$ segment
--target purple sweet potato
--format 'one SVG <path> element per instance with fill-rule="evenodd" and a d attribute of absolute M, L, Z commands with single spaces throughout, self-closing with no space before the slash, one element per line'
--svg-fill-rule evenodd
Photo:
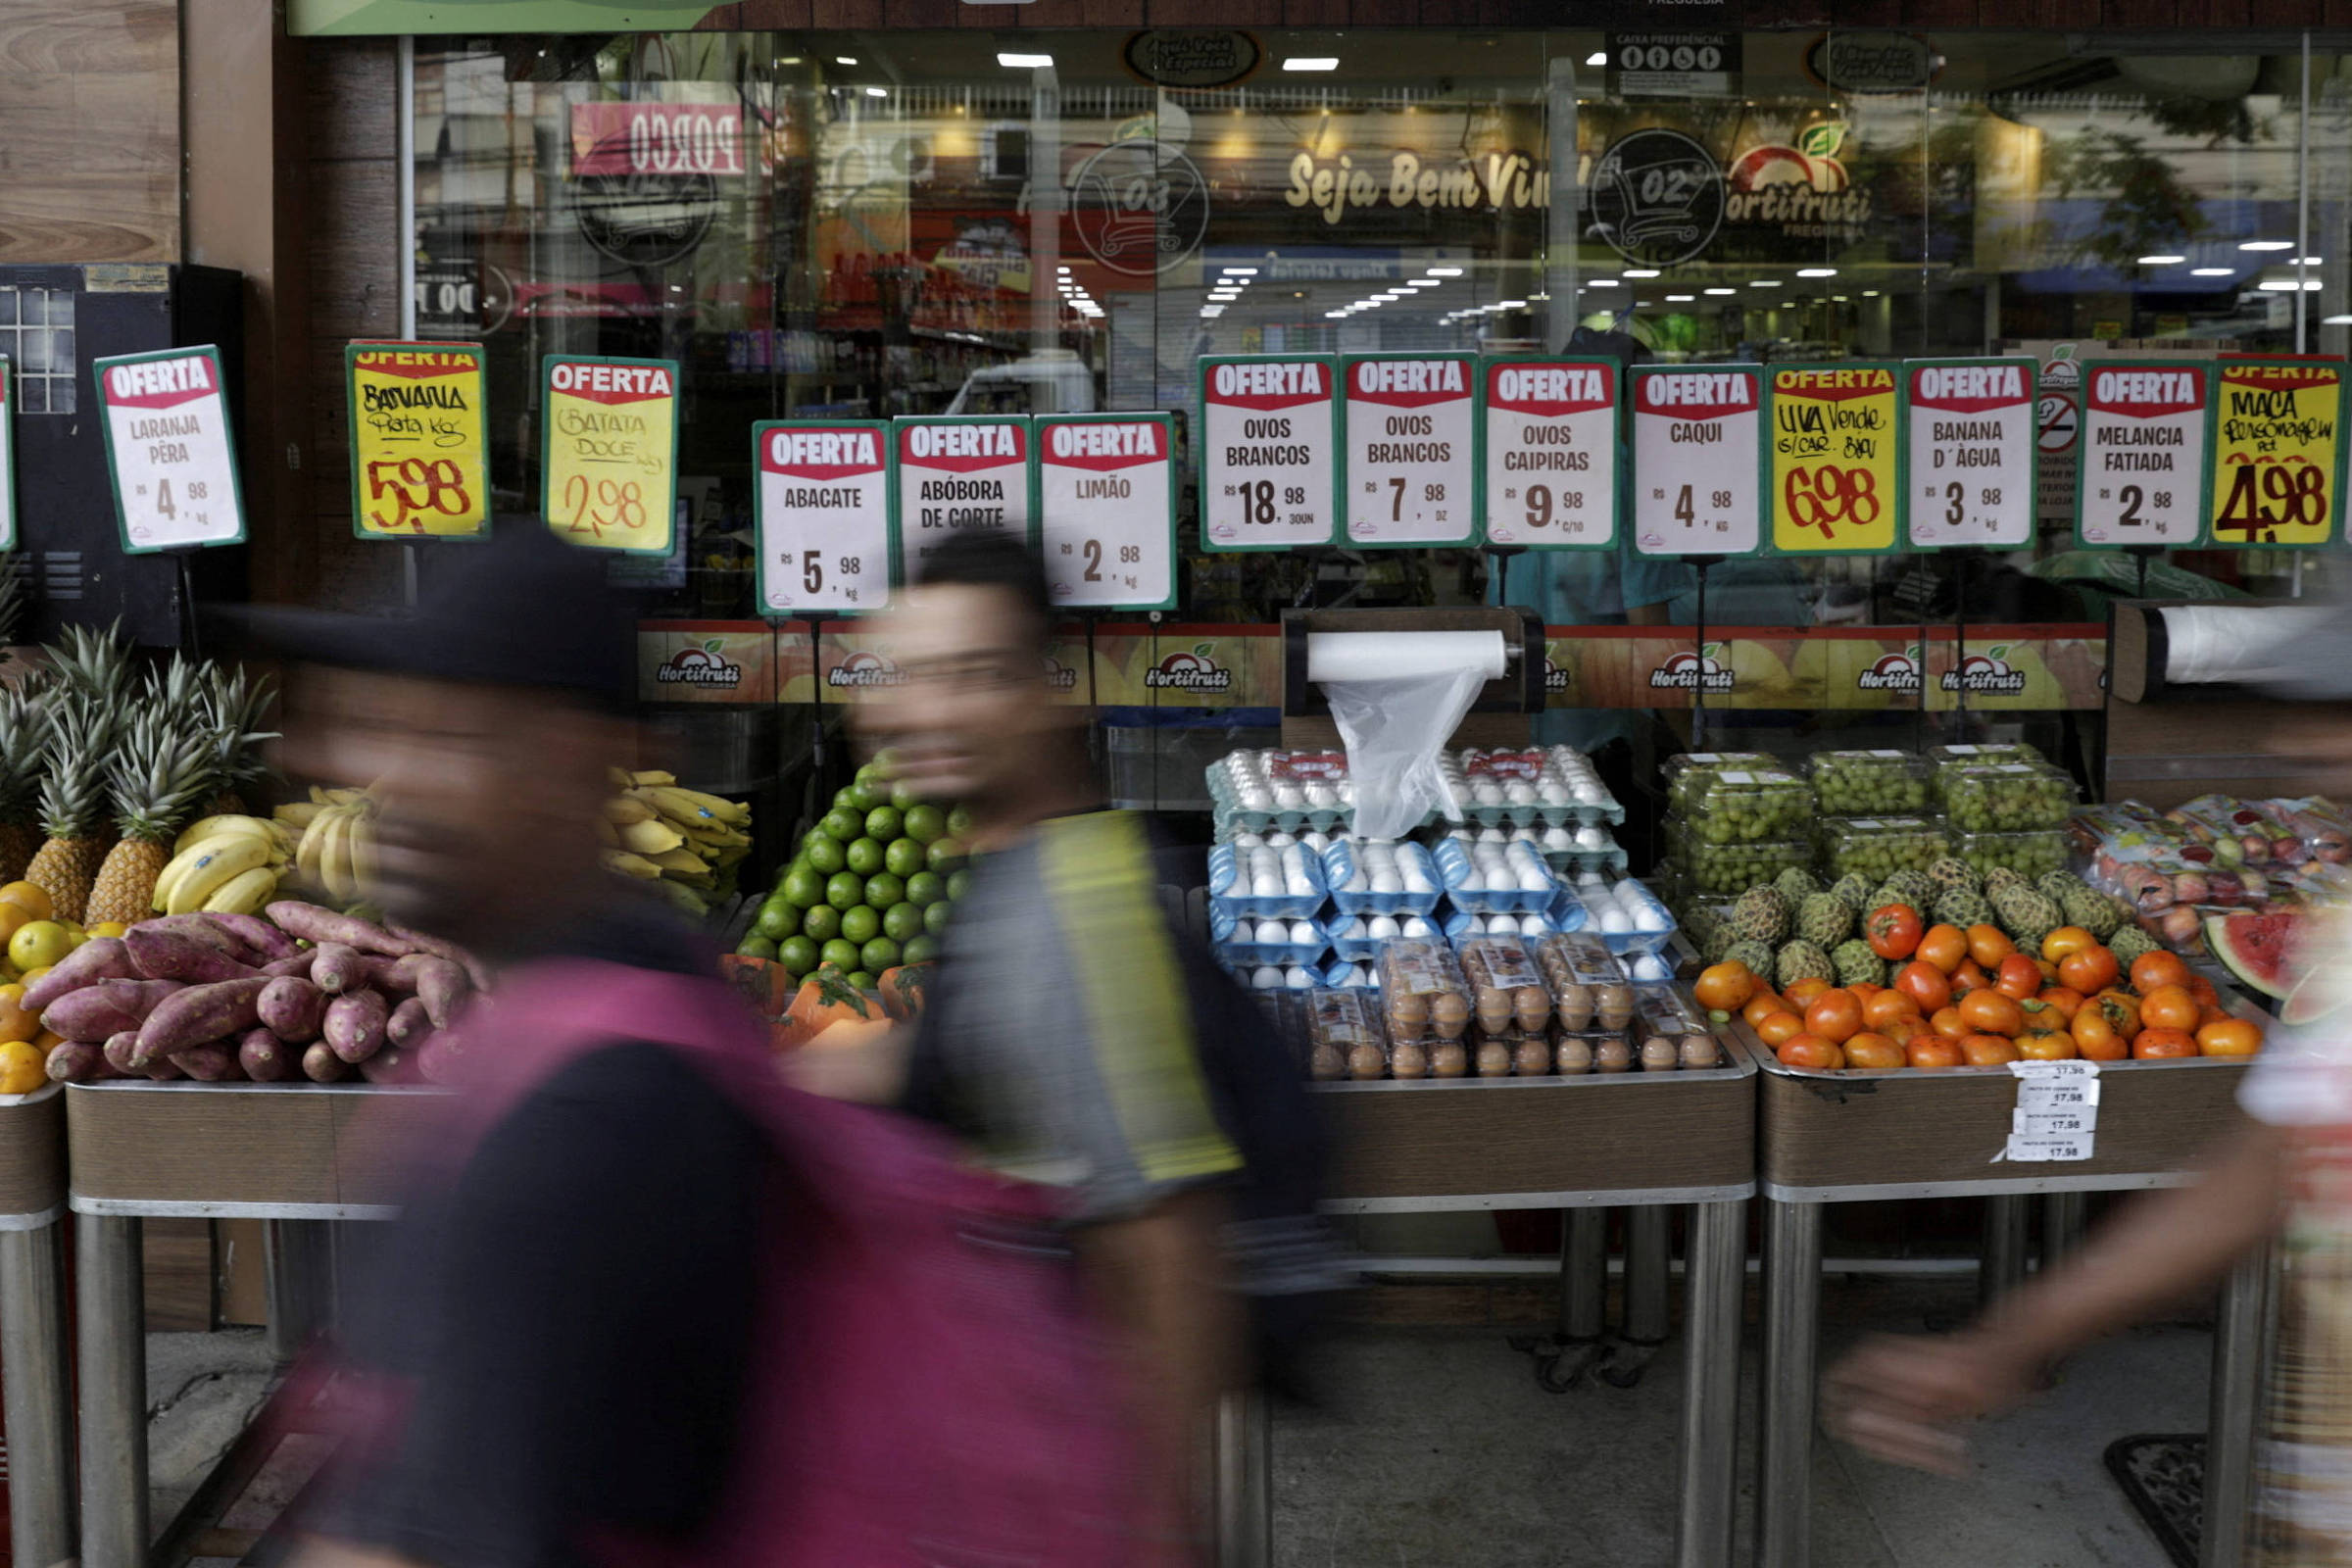
<path fill-rule="evenodd" d="M 300 1045 L 318 1038 L 328 1002 L 327 995 L 310 980 L 292 975 L 271 979 L 259 996 L 258 1015 L 263 1025 L 282 1041 Z"/>
<path fill-rule="evenodd" d="M 343 943 L 327 942 L 319 945 L 315 952 L 310 976 L 314 983 L 330 995 L 341 995 L 368 984 L 369 976 L 366 958 L 356 950 Z"/>
<path fill-rule="evenodd" d="M 257 1024 L 260 994 L 272 982 L 256 976 L 188 987 L 165 999 L 141 1025 L 133 1063 L 144 1070 L 161 1058 L 243 1032 Z"/>
<path fill-rule="evenodd" d="M 140 1075 L 157 1082 L 181 1081 L 185 1076 L 179 1067 L 169 1057 L 159 1057 L 142 1070 Z"/>
<path fill-rule="evenodd" d="M 374 956 L 363 956 L 363 962 L 368 975 L 368 984 L 388 996 L 413 996 L 417 988 L 417 966 L 421 956 L 412 955 L 397 958 Z"/>
<path fill-rule="evenodd" d="M 382 994 L 371 989 L 364 989 L 336 998 L 327 1007 L 322 1026 L 322 1039 L 347 1062 L 357 1063 L 375 1054 L 384 1044 L 391 1007 Z"/>
<path fill-rule="evenodd" d="M 157 1005 L 168 997 L 185 988 L 179 982 L 165 980 L 140 981 L 112 979 L 67 994 L 42 1011 L 42 1026 L 70 1041 L 98 1043 L 122 1030 L 136 1030 Z"/>
<path fill-rule="evenodd" d="M 473 987 L 465 968 L 455 961 L 431 956 L 419 956 L 413 960 L 416 979 L 416 991 L 436 1029 L 449 1027 L 472 993 Z"/>
<path fill-rule="evenodd" d="M 425 1082 L 448 1084 L 460 1081 L 465 1072 L 466 1047 L 460 1034 L 452 1029 L 433 1034 L 416 1053 L 415 1065 Z"/>
<path fill-rule="evenodd" d="M 292 1048 L 269 1029 L 257 1027 L 245 1033 L 238 1045 L 238 1062 L 247 1077 L 257 1083 L 281 1081 L 297 1071 L 297 1062 Z"/>
<path fill-rule="evenodd" d="M 137 1033 L 135 1029 L 121 1032 L 107 1039 L 102 1050 L 107 1066 L 113 1073 L 122 1076 L 139 1076 L 133 1063 Z"/>
<path fill-rule="evenodd" d="M 473 989 L 487 992 L 490 988 L 489 972 L 486 965 L 468 951 L 454 943 L 399 925 L 387 923 L 388 932 L 416 952 L 446 959 L 458 964 L 465 970 Z"/>
<path fill-rule="evenodd" d="M 207 1082 L 217 1082 L 237 1076 L 237 1058 L 231 1046 L 219 1042 L 172 1054 L 169 1059 L 191 1079 Z"/>
<path fill-rule="evenodd" d="M 227 933 L 262 957 L 272 961 L 292 956 L 299 951 L 295 940 L 267 921 L 249 914 L 206 910 L 200 917 Z"/>
<path fill-rule="evenodd" d="M 290 975 L 308 979 L 316 957 L 314 951 L 305 949 L 285 957 L 272 960 L 260 966 L 259 973 L 273 978 Z"/>
<path fill-rule="evenodd" d="M 103 1052 L 99 1046 L 83 1042 L 65 1042 L 51 1049 L 45 1063 L 47 1075 L 53 1082 L 88 1082 L 100 1076 L 104 1063 Z"/>
<path fill-rule="evenodd" d="M 267 914 L 285 934 L 318 944 L 338 943 L 364 952 L 398 957 L 413 950 L 412 946 L 369 922 L 300 901 L 278 901 L 267 906 Z"/>
<path fill-rule="evenodd" d="M 410 1083 L 416 1081 L 410 1053 L 394 1047 L 387 1047 L 358 1064 L 358 1072 L 369 1083 L 381 1085 Z"/>
<path fill-rule="evenodd" d="M 63 996 L 107 978 L 136 979 L 144 977 L 133 967 L 124 940 L 101 937 L 92 939 L 73 951 L 48 973 L 26 988 L 21 1004 L 28 1010 L 38 1012 Z"/>
<path fill-rule="evenodd" d="M 203 913 L 192 912 L 153 917 L 136 923 L 151 930 L 174 932 L 219 950 L 224 955 L 240 961 L 258 960 L 260 956 L 227 928 Z"/>
<path fill-rule="evenodd" d="M 145 979 L 168 979 L 199 984 L 245 979 L 254 976 L 258 970 L 184 930 L 163 928 L 151 923 L 131 928 L 123 939 L 132 964 Z"/>
<path fill-rule="evenodd" d="M 400 1002 L 391 1011 L 386 1027 L 387 1041 L 394 1046 L 414 1048 L 432 1032 L 432 1025 L 423 1004 L 418 998 L 411 997 Z"/>
<path fill-rule="evenodd" d="M 323 1040 L 314 1043 L 305 1049 L 301 1060 L 302 1071 L 309 1080 L 319 1083 L 332 1083 L 347 1077 L 352 1069 L 351 1064 L 335 1054 Z"/>

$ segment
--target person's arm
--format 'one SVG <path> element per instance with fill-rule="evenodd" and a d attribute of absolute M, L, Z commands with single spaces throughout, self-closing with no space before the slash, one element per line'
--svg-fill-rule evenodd
<path fill-rule="evenodd" d="M 2024 1399 L 2043 1365 L 2215 1281 L 2274 1229 L 2279 1204 L 2283 1133 L 2258 1124 L 2223 1143 L 2195 1184 L 2149 1195 L 2128 1205 L 2063 1264 L 2000 1298 L 1981 1321 L 1949 1337 L 1880 1338 L 1867 1343 L 1832 1371 L 1824 1386 L 1832 1431 L 1884 1459 L 1946 1473 L 1960 1473 L 1965 1445 L 1950 1427 Z"/>

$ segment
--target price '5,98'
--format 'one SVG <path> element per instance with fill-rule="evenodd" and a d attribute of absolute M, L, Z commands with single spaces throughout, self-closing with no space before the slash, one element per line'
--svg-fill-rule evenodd
<path fill-rule="evenodd" d="M 424 516 L 428 513 L 453 517 L 469 515 L 474 504 L 466 487 L 463 468 L 452 459 L 410 458 L 374 460 L 367 465 L 370 524 L 378 530 L 426 532 Z M 373 504 L 389 500 L 390 515 Z"/>
<path fill-rule="evenodd" d="M 824 562 L 821 551 L 809 550 L 803 553 L 802 571 L 804 592 L 812 596 L 822 592 L 825 579 Z M 844 578 L 857 578 L 862 575 L 861 558 L 852 556 L 839 558 L 835 565 Z M 843 594 L 846 599 L 856 601 L 859 590 L 854 584 L 846 587 Z"/>

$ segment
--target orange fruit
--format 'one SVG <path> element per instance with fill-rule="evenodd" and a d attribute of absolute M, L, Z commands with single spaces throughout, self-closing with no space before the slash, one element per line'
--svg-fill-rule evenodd
<path fill-rule="evenodd" d="M 69 955 L 74 946 L 70 932 L 62 924 L 44 919 L 35 919 L 23 924 L 9 939 L 7 950 L 9 960 L 21 971 L 53 966 Z"/>
<path fill-rule="evenodd" d="M 1937 924 L 1928 929 L 1923 935 L 1915 952 L 1917 958 L 1930 964 L 1948 975 L 1970 956 L 1968 937 L 1958 927 L 1947 924 Z"/>
<path fill-rule="evenodd" d="M 1904 1067 L 1908 1063 L 1905 1048 L 1881 1033 L 1861 1032 L 1849 1037 L 1843 1044 L 1846 1064 L 1848 1068 L 1859 1070 L 1892 1070 Z"/>
<path fill-rule="evenodd" d="M 2040 947 L 2040 956 L 2053 962 L 2060 962 L 2071 954 L 2098 945 L 2096 937 L 2081 926 L 2065 925 L 2054 929 L 2045 936 Z"/>
<path fill-rule="evenodd" d="M 2069 988 L 2061 986 L 2042 989 L 2035 999 L 2070 1022 L 2081 1009 L 2085 1000 L 2083 995 Z"/>
<path fill-rule="evenodd" d="M 2199 1054 L 2197 1043 L 2193 1036 L 2182 1030 L 2161 1026 L 2143 1028 L 2132 1043 L 2132 1054 L 2136 1059 L 2171 1059 L 2194 1056 Z"/>
<path fill-rule="evenodd" d="M 2144 993 L 2140 1002 L 2139 1014 L 2144 1027 L 2182 1031 L 2194 1031 L 2201 1021 L 2201 1006 L 2185 988 L 2178 985 L 2160 985 Z"/>
<path fill-rule="evenodd" d="M 2023 1001 L 2037 996 L 2043 987 L 2042 975 L 2034 960 L 2023 954 L 2014 953 L 2001 960 L 1994 976 L 1994 989 L 2015 1000 Z"/>
<path fill-rule="evenodd" d="M 1936 1038 L 1924 1019 L 1914 1014 L 1907 1014 L 1896 1018 L 1872 1031 L 1884 1035 L 1897 1044 L 1906 1047 L 1916 1040 Z"/>
<path fill-rule="evenodd" d="M 2219 1006 L 2220 997 L 2212 982 L 2202 975 L 2191 973 L 2185 988 L 2202 1005 Z"/>
<path fill-rule="evenodd" d="M 1796 1012 L 1785 1010 L 1771 1014 L 1754 1026 L 1756 1033 L 1769 1046 L 1778 1048 L 1791 1038 L 1804 1032 L 1804 1021 Z"/>
<path fill-rule="evenodd" d="M 25 1039 L 12 1038 L 0 1045 L 0 1096 L 27 1095 L 44 1086 L 47 1081 L 45 1066 L 46 1054 Z"/>
<path fill-rule="evenodd" d="M 1948 1005 L 1937 1010 L 1930 1019 L 1930 1026 L 1938 1037 L 1955 1042 L 1972 1032 L 1956 1006 Z"/>
<path fill-rule="evenodd" d="M 1953 972 L 1951 978 L 1955 994 L 1964 995 L 1975 990 L 1991 988 L 1992 978 L 1973 957 L 1962 962 Z"/>
<path fill-rule="evenodd" d="M 2079 1045 L 2070 1033 L 2034 1029 L 2019 1037 L 2017 1044 L 2021 1058 L 2032 1060 L 2059 1060 L 2076 1058 L 2080 1054 Z"/>
<path fill-rule="evenodd" d="M 1701 1005 L 1712 1010 L 1737 1011 L 1746 1004 L 1755 993 L 1756 978 L 1743 962 L 1731 961 L 1710 966 L 1703 970 L 1693 985 L 1693 994 Z"/>
<path fill-rule="evenodd" d="M 2263 1035 L 2260 1027 L 2248 1020 L 2226 1018 L 2221 1021 L 2208 1023 L 2199 1028 L 2195 1037 L 2200 1054 L 2210 1056 L 2248 1056 L 2259 1053 L 2263 1043 Z"/>
<path fill-rule="evenodd" d="M 1920 1004 L 1908 994 L 1899 990 L 1882 989 L 1865 1000 L 1863 1009 L 1865 1026 L 1871 1030 L 1885 1032 L 1888 1025 L 1903 1019 L 1917 1020 L 1921 1015 Z"/>
<path fill-rule="evenodd" d="M 2068 956 L 2059 963 L 2059 979 L 2066 987 L 2086 995 L 2094 994 L 2115 984 L 2120 976 L 2120 968 L 2114 955 L 2104 947 L 2094 945 Z"/>
<path fill-rule="evenodd" d="M 1759 986 L 1755 993 L 1740 1009 L 1741 1018 L 1752 1028 L 1760 1024 L 1761 1020 L 1775 1012 L 1789 1010 L 1788 1004 L 1768 988 Z"/>
<path fill-rule="evenodd" d="M 1995 968 L 2002 959 L 2016 952 L 2014 942 L 1996 926 L 1989 924 L 1977 924 L 1967 928 L 1966 935 L 1970 956 L 1980 965 L 1987 970 Z"/>
<path fill-rule="evenodd" d="M 1816 978 L 1806 978 L 1797 981 L 1783 989 L 1783 997 L 1791 1006 L 1801 1009 L 1810 1005 L 1813 1001 L 1834 988 L 1828 981 Z"/>
<path fill-rule="evenodd" d="M 2092 998 L 2085 1009 L 2094 1008 L 2104 1015 L 2120 1039 L 2128 1042 L 2139 1032 L 2143 1021 L 2138 999 L 2127 993 L 2111 989 Z"/>
<path fill-rule="evenodd" d="M 39 1015 L 22 1005 L 25 988 L 23 984 L 0 985 L 0 1040 L 30 1040 L 39 1030 Z"/>
<path fill-rule="evenodd" d="M 1811 1070 L 1838 1070 L 1846 1064 L 1843 1053 L 1837 1044 L 1810 1034 L 1800 1033 L 1791 1037 L 1778 1049 L 1777 1057 L 1784 1065 Z"/>
<path fill-rule="evenodd" d="M 1950 1040 L 1930 1036 L 1912 1039 L 1906 1046 L 1906 1056 L 1909 1067 L 1921 1070 L 1942 1070 L 1960 1066 L 1965 1059 L 1958 1046 Z"/>
<path fill-rule="evenodd" d="M 1831 990 L 1816 998 L 1808 1007 L 1804 1019 L 1806 1031 L 1835 1043 L 1841 1043 L 1861 1030 L 1863 1023 L 1863 1004 L 1849 993 L 1842 990 Z"/>
<path fill-rule="evenodd" d="M 1952 989 L 1946 971 L 1930 962 L 1914 959 L 1897 972 L 1893 989 L 1909 998 L 1923 1014 L 1931 1014 L 1950 1004 Z"/>
<path fill-rule="evenodd" d="M 2132 988 L 2142 995 L 2165 986 L 2187 986 L 2191 978 L 2187 965 L 2175 954 L 2161 950 L 2140 955 L 2131 965 L 2130 978 Z M 5 896 L 5 890 L 0 888 L 0 896 Z"/>
<path fill-rule="evenodd" d="M 2106 1061 L 2127 1059 L 2130 1054 L 2129 1042 L 2117 1032 L 2113 1024 L 2102 1010 L 2086 1005 L 2074 1016 L 2069 1031 L 2076 1041 L 2080 1055 L 2086 1059 Z"/>
<path fill-rule="evenodd" d="M 54 905 L 48 893 L 38 886 L 27 881 L 16 881 L 0 887 L 0 903 L 14 904 L 26 911 L 28 918 L 35 920 L 51 920 L 54 914 Z"/>
<path fill-rule="evenodd" d="M 2021 1053 L 2015 1041 L 2002 1036 L 1979 1033 L 1966 1036 L 1958 1043 L 1962 1055 L 1969 1066 L 1991 1066 L 2004 1064 L 2021 1059 Z"/>
<path fill-rule="evenodd" d="M 1974 1033 L 1998 1035 L 2012 1038 L 2024 1028 L 2024 1015 L 2016 1001 L 1995 991 L 1985 989 L 1973 992 L 1961 999 L 1958 1008 L 1961 1019 Z"/>

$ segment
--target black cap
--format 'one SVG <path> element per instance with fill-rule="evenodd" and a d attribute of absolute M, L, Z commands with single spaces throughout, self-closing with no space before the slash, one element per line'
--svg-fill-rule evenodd
<path fill-rule="evenodd" d="M 618 710 L 631 706 L 635 684 L 635 614 L 609 578 L 610 554 L 564 544 L 536 516 L 499 517 L 487 542 L 430 544 L 416 606 L 406 613 L 363 614 L 284 607 L 220 607 L 210 612 L 225 641 L 240 641 L 290 660 L 466 683 L 536 688 L 564 693 L 585 704 Z"/>

